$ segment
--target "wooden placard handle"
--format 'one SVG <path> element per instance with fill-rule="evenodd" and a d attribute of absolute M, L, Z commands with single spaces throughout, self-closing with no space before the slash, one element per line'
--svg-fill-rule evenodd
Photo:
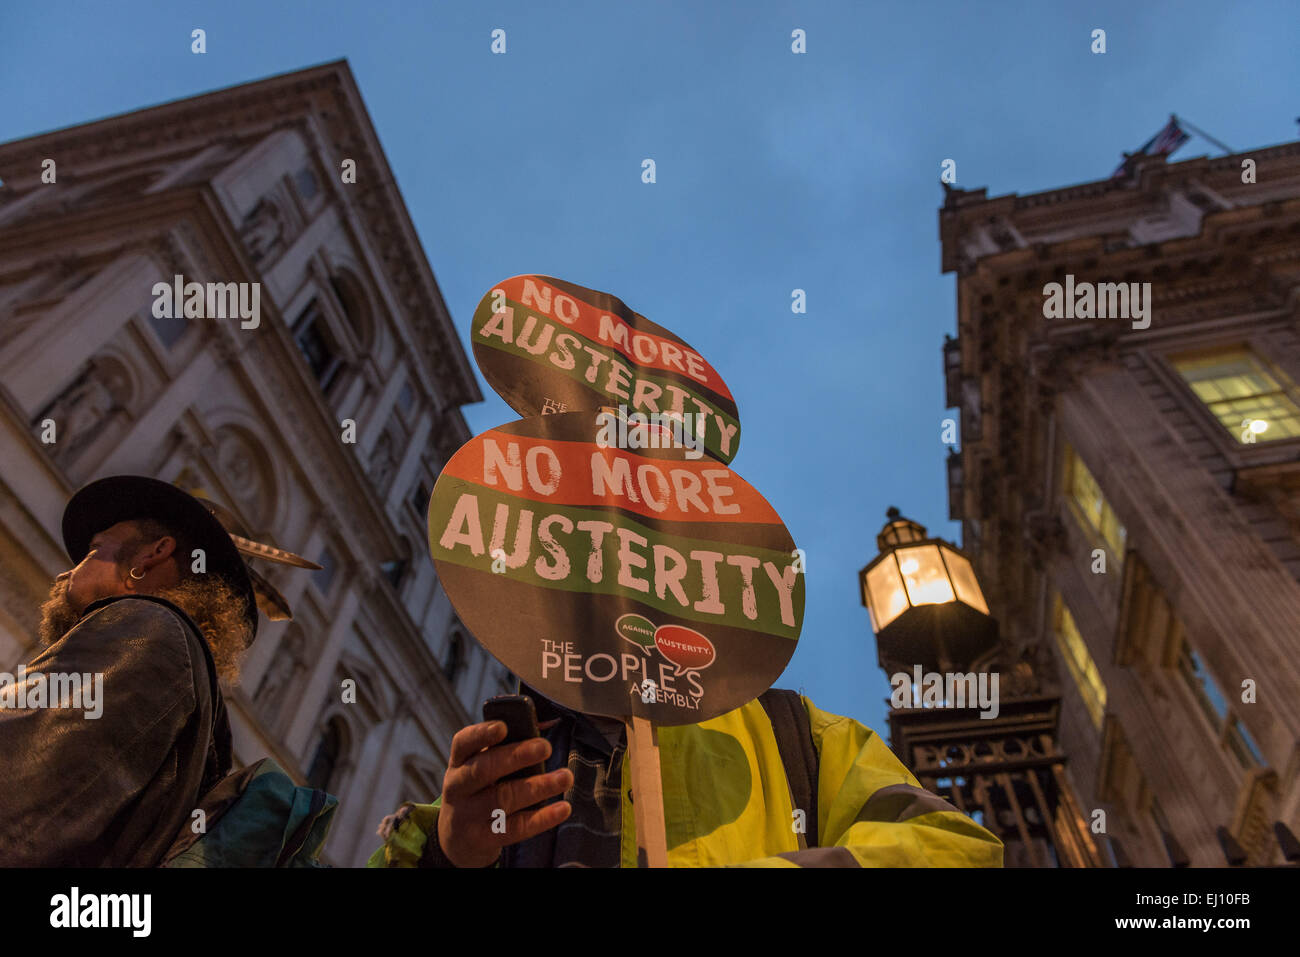
<path fill-rule="evenodd" d="M 625 719 L 628 730 L 628 754 L 631 761 L 632 797 L 638 846 L 638 866 L 668 867 L 662 786 L 656 725 L 644 718 L 632 716 Z"/>

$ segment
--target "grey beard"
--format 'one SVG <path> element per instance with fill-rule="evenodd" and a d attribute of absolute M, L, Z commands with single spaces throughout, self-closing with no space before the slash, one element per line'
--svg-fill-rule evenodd
<path fill-rule="evenodd" d="M 73 607 L 68 598 L 69 580 L 65 578 L 54 582 L 51 588 L 48 599 L 41 607 L 41 617 L 38 633 L 42 645 L 49 645 L 62 638 L 79 620 L 81 616 Z"/>

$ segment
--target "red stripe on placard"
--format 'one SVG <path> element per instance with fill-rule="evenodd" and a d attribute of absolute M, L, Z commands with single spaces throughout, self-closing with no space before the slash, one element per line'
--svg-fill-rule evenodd
<path fill-rule="evenodd" d="M 441 473 L 528 500 L 562 505 L 615 507 L 670 521 L 782 525 L 778 514 L 757 491 L 727 467 L 706 459 L 695 461 L 644 457 L 625 449 L 603 448 L 592 443 L 535 438 L 489 430 L 465 444 L 448 462 Z"/>
<path fill-rule="evenodd" d="M 493 287 L 502 290 L 507 298 L 576 331 L 591 340 L 609 345 L 635 364 L 647 368 L 680 373 L 734 403 L 734 398 L 719 374 L 698 352 L 678 342 L 650 332 L 637 330 L 615 314 L 605 311 L 534 275 L 515 276 Z M 574 304 L 574 310 L 558 304 L 557 298 Z"/>

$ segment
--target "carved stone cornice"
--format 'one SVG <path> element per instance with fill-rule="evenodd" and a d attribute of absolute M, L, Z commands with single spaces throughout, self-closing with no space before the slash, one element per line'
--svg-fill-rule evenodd
<path fill-rule="evenodd" d="M 1075 388 L 1083 374 L 1091 367 L 1119 361 L 1122 355 L 1121 342 L 1126 327 L 1120 322 L 1112 320 L 1096 320 L 1093 326 L 1076 333 L 1040 337 L 1031 350 L 1029 377 L 1039 390 L 1038 398 L 1040 403 L 1060 392 Z"/>
<path fill-rule="evenodd" d="M 425 362 L 434 371 L 445 394 L 458 406 L 483 399 L 398 191 L 345 60 L 329 64 L 10 143 L 0 145 L 0 165 L 16 169 L 56 152 L 69 177 L 112 156 L 154 155 L 231 138 L 245 139 L 287 128 L 302 129 L 312 119 L 321 125 L 326 147 L 336 155 L 320 157 L 325 168 L 334 169 L 343 156 L 356 160 L 361 179 L 368 175 L 377 188 L 338 192 L 357 213 L 395 290 Z"/>

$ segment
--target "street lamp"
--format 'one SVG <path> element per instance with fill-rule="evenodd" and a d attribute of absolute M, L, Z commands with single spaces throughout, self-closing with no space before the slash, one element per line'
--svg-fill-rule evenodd
<path fill-rule="evenodd" d="M 996 643 L 998 631 L 968 558 L 945 540 L 927 537 L 926 527 L 901 516 L 897 508 L 887 510 L 888 522 L 876 538 L 880 554 L 859 573 L 862 601 L 867 608 L 876 634 L 880 664 L 887 669 L 920 664 L 925 670 L 952 671 L 954 664 L 969 663 Z"/>

